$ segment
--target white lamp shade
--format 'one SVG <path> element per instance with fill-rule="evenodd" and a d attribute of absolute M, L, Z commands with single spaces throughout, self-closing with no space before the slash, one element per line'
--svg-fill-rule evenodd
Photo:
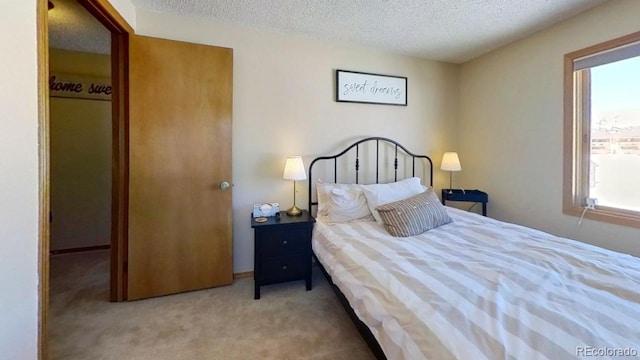
<path fill-rule="evenodd" d="M 450 171 L 461 171 L 461 166 L 458 155 L 456 152 L 445 152 L 443 156 L 442 162 L 441 165 L 441 170 Z"/>
<path fill-rule="evenodd" d="M 301 156 L 288 156 L 285 165 L 283 175 L 283 179 L 288 180 L 292 180 L 296 181 L 301 180 L 306 180 L 306 174 Z"/>

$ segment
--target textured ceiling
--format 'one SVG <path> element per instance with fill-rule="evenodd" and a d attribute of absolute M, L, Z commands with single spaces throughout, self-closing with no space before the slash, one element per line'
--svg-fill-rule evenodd
<path fill-rule="evenodd" d="M 50 47 L 59 49 L 80 51 L 105 54 L 110 53 L 110 32 L 82 7 L 74 0 L 51 0 L 56 6 L 48 12 L 49 20 L 49 43 Z"/>
<path fill-rule="evenodd" d="M 526 36 L 607 0 L 131 0 L 137 9 L 210 18 L 220 22 L 267 29 L 278 32 L 301 34 L 317 38 L 372 47 L 429 59 L 461 63 L 522 37 Z"/>
<path fill-rule="evenodd" d="M 429 59 L 459 63 L 467 61 L 515 40 L 526 36 L 607 0 L 131 0 L 137 9 L 191 16 L 210 18 L 217 22 L 252 27 L 276 32 L 297 34 L 331 41 L 377 48 L 398 53 Z M 52 0 L 56 7 L 49 12 L 50 25 L 50 45 L 55 48 L 101 53 L 109 53 L 110 39 L 108 31 L 74 0 Z"/>

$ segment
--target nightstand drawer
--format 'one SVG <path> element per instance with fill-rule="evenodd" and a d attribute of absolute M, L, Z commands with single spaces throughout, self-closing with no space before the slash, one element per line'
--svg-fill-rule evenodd
<path fill-rule="evenodd" d="M 260 243 L 262 257 L 265 258 L 297 254 L 304 254 L 308 248 L 307 239 L 308 237 L 307 232 L 309 232 L 308 227 L 291 230 L 267 231 L 264 233 Z"/>
<path fill-rule="evenodd" d="M 304 279 L 305 275 L 309 268 L 311 260 L 309 256 L 303 255 L 297 256 L 289 256 L 264 259 L 261 271 L 261 283 L 264 284 L 275 282 L 280 282 L 299 279 Z"/>

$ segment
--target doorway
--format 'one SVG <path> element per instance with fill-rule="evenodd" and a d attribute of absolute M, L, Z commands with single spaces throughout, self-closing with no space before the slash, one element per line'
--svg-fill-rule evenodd
<path fill-rule="evenodd" d="M 125 267 L 126 259 L 128 195 L 127 191 L 128 173 L 128 88 L 126 68 L 128 59 L 128 39 L 133 30 L 111 5 L 107 0 L 77 0 L 81 5 L 111 33 L 111 80 L 112 92 L 111 107 L 112 113 L 111 132 L 112 136 L 111 173 L 111 189 L 110 260 L 109 300 L 114 301 L 126 301 L 126 284 Z M 48 0 L 38 0 L 37 5 L 38 42 L 39 124 L 40 149 L 39 160 L 40 175 L 39 180 L 40 191 L 39 272 L 40 281 L 39 288 L 39 328 L 38 345 L 40 358 L 47 358 L 48 347 L 47 334 L 49 310 L 50 240 L 50 166 L 49 78 Z"/>
<path fill-rule="evenodd" d="M 111 176 L 112 130 L 110 32 L 74 0 L 49 0 L 54 6 L 48 11 L 49 19 L 50 154 L 51 220 L 50 250 L 52 254 L 64 254 L 110 248 L 111 206 Z"/>
<path fill-rule="evenodd" d="M 231 178 L 233 59 L 232 49 L 135 35 L 107 0 L 78 0 L 82 5 L 111 32 L 112 42 L 113 169 L 110 296 L 113 301 L 139 299 L 231 284 L 233 277 L 232 248 L 233 212 Z M 40 73 L 41 169 L 41 279 L 41 336 L 46 328 L 49 232 L 49 146 L 47 74 L 48 50 L 39 45 L 39 63 L 46 68 Z M 46 44 L 46 2 L 39 0 L 40 40 Z M 136 150 L 129 155 L 129 143 Z"/>
<path fill-rule="evenodd" d="M 109 301 L 109 266 L 110 262 L 112 130 L 110 32 L 75 0 L 48 0 L 52 3 L 48 12 L 49 36 L 50 186 L 50 252 L 49 305 L 51 318 L 48 336 L 50 346 L 47 353 L 53 358 L 72 357 L 64 350 L 80 339 L 72 334 L 85 332 L 84 324 L 97 317 L 87 309 Z"/>

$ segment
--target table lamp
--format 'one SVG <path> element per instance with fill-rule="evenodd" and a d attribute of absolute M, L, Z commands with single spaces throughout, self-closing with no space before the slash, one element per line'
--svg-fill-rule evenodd
<path fill-rule="evenodd" d="M 306 174 L 301 156 L 288 156 L 284 168 L 283 179 L 288 180 L 293 180 L 294 185 L 294 189 L 293 206 L 287 210 L 287 215 L 292 216 L 300 216 L 302 213 L 302 211 L 296 207 L 296 200 L 295 202 L 296 190 L 295 185 L 297 181 L 306 179 Z"/>
<path fill-rule="evenodd" d="M 452 193 L 452 173 L 455 171 L 461 171 L 461 166 L 457 152 L 445 152 L 442 161 L 441 166 L 441 170 L 450 171 L 450 182 L 449 193 Z"/>

